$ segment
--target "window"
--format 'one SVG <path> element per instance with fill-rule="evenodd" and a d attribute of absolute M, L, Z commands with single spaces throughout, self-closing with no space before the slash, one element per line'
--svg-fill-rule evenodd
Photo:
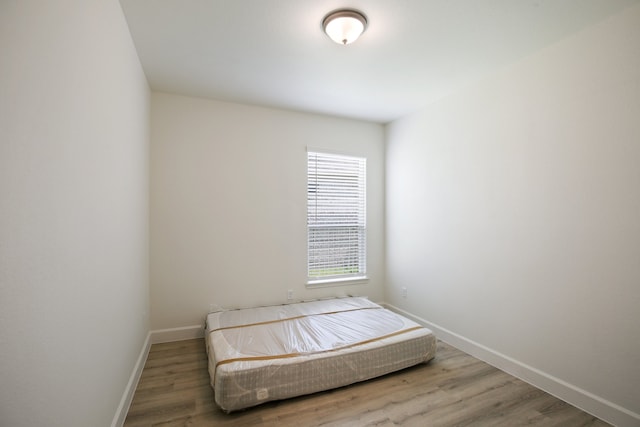
<path fill-rule="evenodd" d="M 360 157 L 308 151 L 308 178 L 307 187 L 308 209 L 307 220 L 308 242 L 308 283 L 313 284 L 353 279 L 364 279 L 366 274 L 366 159 Z"/>

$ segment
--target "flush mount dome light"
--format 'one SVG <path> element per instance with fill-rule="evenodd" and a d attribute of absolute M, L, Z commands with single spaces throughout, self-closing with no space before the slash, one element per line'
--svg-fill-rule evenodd
<path fill-rule="evenodd" d="M 367 19 L 361 12 L 350 9 L 340 9 L 332 12 L 325 17 L 323 21 L 323 27 L 326 34 L 337 43 L 345 45 L 354 42 L 365 30 L 367 26 Z"/>

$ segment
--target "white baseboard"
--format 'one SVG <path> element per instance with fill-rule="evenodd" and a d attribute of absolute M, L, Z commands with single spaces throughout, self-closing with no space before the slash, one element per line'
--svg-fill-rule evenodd
<path fill-rule="evenodd" d="M 151 333 L 148 333 L 140 353 L 130 377 L 111 425 L 113 427 L 122 427 L 126 418 L 129 409 L 135 393 L 136 388 L 143 370 L 151 345 Z"/>
<path fill-rule="evenodd" d="M 154 330 L 150 332 L 151 336 L 151 343 L 153 344 L 179 341 L 204 337 L 204 327 L 201 325 L 194 325 L 192 326 L 158 330 Z"/>
<path fill-rule="evenodd" d="M 132 401 L 152 344 L 178 341 L 196 338 L 202 338 L 204 335 L 204 327 L 199 325 L 185 327 L 150 331 L 148 333 L 125 390 L 112 422 L 111 427 L 122 427 L 125 420 Z"/>
<path fill-rule="evenodd" d="M 484 346 L 480 344 L 412 314 L 390 304 L 384 303 L 382 305 L 431 329 L 438 338 L 475 357 L 540 389 L 607 422 L 619 427 L 640 427 L 640 415 L 609 401 L 555 377 Z"/>

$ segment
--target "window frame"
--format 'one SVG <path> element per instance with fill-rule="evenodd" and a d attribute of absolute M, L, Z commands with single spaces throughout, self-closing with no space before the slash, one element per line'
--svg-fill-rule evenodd
<path fill-rule="evenodd" d="M 307 147 L 307 279 L 306 283 L 308 287 L 314 287 L 348 285 L 368 282 L 367 271 L 367 260 L 368 256 L 367 245 L 368 238 L 367 221 L 367 160 L 366 156 L 337 151 Z M 346 161 L 352 160 L 358 162 L 358 166 L 349 172 L 358 171 L 354 178 L 358 184 L 357 196 L 348 202 L 358 206 L 357 212 L 352 213 L 358 218 L 354 220 L 358 225 L 348 225 L 344 224 L 332 225 L 328 227 L 358 228 L 358 233 L 354 244 L 354 239 L 347 239 L 349 244 L 348 251 L 351 254 L 346 257 L 351 258 L 351 262 L 357 259 L 357 272 L 351 273 L 315 276 L 310 274 L 313 267 L 318 265 L 312 263 L 312 230 L 314 226 L 311 218 L 315 216 L 315 221 L 322 222 L 318 217 L 317 210 L 314 214 L 310 211 L 313 205 L 317 208 L 318 199 L 311 196 L 311 188 L 318 185 L 318 176 L 310 173 L 312 166 L 312 156 L 322 156 L 326 162 L 332 157 Z M 353 255 L 354 246 L 357 252 L 355 259 Z M 331 268 L 339 268 L 336 263 Z M 317 167 L 318 157 L 314 159 Z M 337 185 L 347 185 L 343 182 Z M 331 187 L 328 191 L 335 190 Z M 320 227 L 316 224 L 316 230 Z M 327 219 L 326 214 L 323 219 Z M 340 222 L 340 218 L 335 221 Z M 334 246 L 331 250 L 336 250 Z M 349 268 L 343 264 L 344 268 Z"/>

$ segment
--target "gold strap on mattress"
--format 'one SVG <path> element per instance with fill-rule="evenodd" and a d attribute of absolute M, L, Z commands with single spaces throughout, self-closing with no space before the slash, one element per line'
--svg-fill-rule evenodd
<path fill-rule="evenodd" d="M 270 324 L 282 322 L 304 318 L 308 317 L 329 315 L 333 315 L 341 313 L 363 310 L 378 309 L 383 309 L 383 307 L 363 307 L 351 309 L 328 312 L 317 313 L 305 315 L 301 315 L 288 318 L 278 319 L 246 324 L 230 326 L 216 328 L 209 331 L 209 334 L 219 331 L 231 329 L 247 327 Z"/>
<path fill-rule="evenodd" d="M 297 353 L 290 353 L 278 355 L 260 356 L 253 356 L 233 358 L 218 361 L 215 366 L 216 370 L 218 366 L 235 362 L 252 361 L 261 361 L 281 359 L 291 358 L 301 356 L 325 353 L 337 351 L 354 347 L 366 344 L 387 338 L 388 338 L 420 329 L 425 329 L 421 326 L 414 327 L 398 331 L 382 336 L 362 341 L 348 345 L 331 349 L 313 352 Z"/>

